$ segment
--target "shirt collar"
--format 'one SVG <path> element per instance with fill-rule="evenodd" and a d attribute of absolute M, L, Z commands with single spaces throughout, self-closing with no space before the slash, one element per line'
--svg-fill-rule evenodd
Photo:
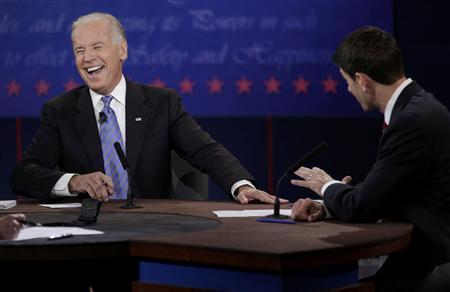
<path fill-rule="evenodd" d="M 392 96 L 390 98 L 386 106 L 386 108 L 384 114 L 384 122 L 388 125 L 389 125 L 393 109 L 396 102 L 404 88 L 412 82 L 412 78 L 408 78 L 400 84 L 394 92 Z"/>
<path fill-rule="evenodd" d="M 118 84 L 109 95 L 113 96 L 115 100 L 121 104 L 125 107 L 126 86 L 126 82 L 124 77 L 122 73 L 121 81 Z M 102 95 L 94 91 L 89 88 L 89 90 L 94 106 L 98 104 L 104 95 Z"/>

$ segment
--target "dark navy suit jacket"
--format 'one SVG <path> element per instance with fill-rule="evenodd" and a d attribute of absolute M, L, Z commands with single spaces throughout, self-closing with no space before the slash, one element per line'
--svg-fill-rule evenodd
<path fill-rule="evenodd" d="M 414 226 L 411 245 L 397 257 L 398 261 L 395 265 L 405 268 L 419 267 L 424 272 L 436 265 L 450 260 L 450 123 L 448 110 L 429 93 L 413 82 L 403 90 L 394 107 L 389 127 L 384 130 L 379 143 L 376 161 L 364 181 L 356 186 L 337 184 L 332 185 L 325 191 L 324 202 L 333 217 L 352 222 L 375 221 L 381 218 L 401 219 L 411 222 Z M 396 256 L 392 256 L 390 262 L 396 261 Z"/>

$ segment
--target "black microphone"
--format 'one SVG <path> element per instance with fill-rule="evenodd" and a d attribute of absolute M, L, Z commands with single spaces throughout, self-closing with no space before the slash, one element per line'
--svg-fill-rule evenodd
<path fill-rule="evenodd" d="M 129 164 L 123 151 L 119 142 L 115 142 L 114 145 L 114 147 L 121 163 L 124 169 L 127 170 L 129 169 Z"/>
<path fill-rule="evenodd" d="M 129 209 L 142 208 L 142 206 L 136 205 L 134 204 L 133 181 L 134 183 L 133 177 L 131 173 L 128 161 L 125 155 L 119 142 L 115 142 L 114 147 L 121 163 L 124 169 L 127 171 L 129 184 L 129 189 L 127 193 L 127 195 L 126 204 L 119 207 L 125 209 Z"/>
<path fill-rule="evenodd" d="M 323 141 L 306 154 L 304 155 L 288 168 L 282 176 L 278 180 L 275 192 L 274 214 L 266 217 L 277 219 L 286 219 L 290 217 L 288 216 L 280 215 L 280 203 L 278 190 L 281 182 L 283 178 L 287 176 L 288 174 L 292 174 L 305 163 L 313 158 L 328 147 L 328 143 Z"/>
<path fill-rule="evenodd" d="M 292 174 L 306 162 L 306 161 L 310 160 L 316 156 L 328 147 L 328 143 L 324 141 L 323 141 L 315 147 L 313 149 L 303 156 L 293 164 L 286 170 L 285 174 Z"/>
<path fill-rule="evenodd" d="M 100 125 L 101 125 L 107 122 L 107 115 L 102 111 L 100 112 L 99 113 L 99 117 L 98 121 Z"/>

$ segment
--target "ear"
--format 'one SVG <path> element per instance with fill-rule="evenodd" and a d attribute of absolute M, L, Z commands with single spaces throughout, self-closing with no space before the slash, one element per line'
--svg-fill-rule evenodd
<path fill-rule="evenodd" d="M 127 59 L 128 55 L 127 43 L 126 40 L 121 40 L 119 47 L 120 53 L 119 51 L 120 59 L 123 62 Z"/>
<path fill-rule="evenodd" d="M 370 80 L 370 78 L 364 73 L 357 73 L 359 72 L 355 73 L 355 81 L 361 88 L 361 89 L 363 92 L 367 92 Z"/>

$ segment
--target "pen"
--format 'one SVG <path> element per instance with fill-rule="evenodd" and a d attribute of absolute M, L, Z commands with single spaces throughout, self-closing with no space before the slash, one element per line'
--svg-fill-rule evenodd
<path fill-rule="evenodd" d="M 48 240 L 54 240 L 66 238 L 73 237 L 73 234 L 71 233 L 64 233 L 66 234 L 62 234 L 52 235 L 48 237 Z"/>
<path fill-rule="evenodd" d="M 29 221 L 25 220 L 19 220 L 19 222 L 25 226 L 42 226 L 42 224 L 38 222 Z"/>

